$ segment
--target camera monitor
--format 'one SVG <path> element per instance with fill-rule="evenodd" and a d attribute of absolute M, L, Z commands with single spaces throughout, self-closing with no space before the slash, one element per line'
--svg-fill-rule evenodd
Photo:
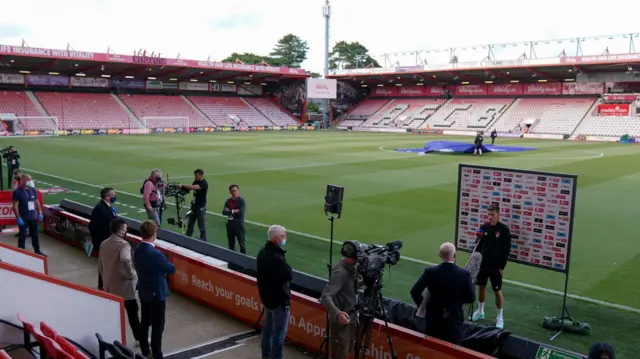
<path fill-rule="evenodd" d="M 334 185 L 327 185 L 325 197 L 325 201 L 324 208 L 325 214 L 334 214 L 341 217 L 344 188 L 342 187 Z"/>

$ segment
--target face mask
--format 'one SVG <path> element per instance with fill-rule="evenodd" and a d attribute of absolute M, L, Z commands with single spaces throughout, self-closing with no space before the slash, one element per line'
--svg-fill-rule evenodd
<path fill-rule="evenodd" d="M 162 181 L 162 177 L 159 177 L 159 176 L 155 178 L 156 183 L 157 182 L 161 182 Z"/>
<path fill-rule="evenodd" d="M 285 239 L 281 242 L 281 246 L 284 246 L 286 244 L 287 240 Z"/>
<path fill-rule="evenodd" d="M 35 188 L 34 182 L 35 181 L 31 180 L 27 182 L 27 186 L 33 188 Z"/>
<path fill-rule="evenodd" d="M 116 201 L 116 196 L 110 198 L 110 203 L 115 203 Z"/>

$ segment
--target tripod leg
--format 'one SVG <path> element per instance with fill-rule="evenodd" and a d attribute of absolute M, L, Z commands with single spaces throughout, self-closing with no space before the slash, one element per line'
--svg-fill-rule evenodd
<path fill-rule="evenodd" d="M 384 305 L 383 299 L 382 292 L 378 292 L 379 300 L 379 305 L 380 305 L 383 316 L 389 347 L 392 359 L 396 359 L 396 354 L 393 348 L 392 339 L 387 317 L 386 311 Z"/>

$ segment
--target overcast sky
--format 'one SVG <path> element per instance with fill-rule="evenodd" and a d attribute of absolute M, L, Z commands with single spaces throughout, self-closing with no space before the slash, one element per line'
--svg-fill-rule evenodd
<path fill-rule="evenodd" d="M 279 38 L 288 33 L 293 33 L 308 41 L 310 49 L 307 61 L 302 66 L 309 71 L 322 72 L 324 41 L 323 0 L 178 0 L 23 0 L 3 2 L 0 24 L 0 44 L 19 45 L 24 37 L 30 47 L 65 48 L 68 42 L 77 51 L 106 52 L 108 47 L 120 54 L 132 54 L 134 49 L 161 52 L 163 57 L 176 57 L 179 52 L 182 58 L 220 60 L 233 52 L 249 52 L 267 54 Z M 369 49 L 372 55 L 470 45 L 564 38 L 581 36 L 612 35 L 640 31 L 636 0 L 617 0 L 614 6 L 607 3 L 570 0 L 538 0 L 534 1 L 478 0 L 430 1 L 419 0 L 332 0 L 331 43 L 342 40 L 359 41 Z M 582 47 L 585 55 L 601 54 L 608 45 L 611 53 L 628 53 L 628 41 L 621 38 L 616 40 L 585 41 Z M 537 45 L 536 52 L 538 58 L 556 56 L 564 49 L 571 55 L 575 55 L 576 43 Z M 526 52 L 529 56 L 528 47 L 511 47 L 494 49 L 494 56 L 499 60 L 513 59 Z M 475 52 L 468 50 L 457 50 L 460 62 L 482 60 L 488 51 L 477 47 Z M 448 54 L 442 52 L 419 55 L 432 64 L 446 62 Z M 415 56 L 389 57 L 390 62 L 408 66 L 415 65 Z M 640 52 L 640 37 L 637 41 L 636 52 Z M 384 65 L 383 57 L 376 58 Z"/>

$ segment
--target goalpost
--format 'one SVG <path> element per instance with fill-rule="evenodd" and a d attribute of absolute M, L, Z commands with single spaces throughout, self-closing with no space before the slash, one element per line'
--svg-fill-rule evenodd
<path fill-rule="evenodd" d="M 142 117 L 140 118 L 145 129 L 153 130 L 174 129 L 186 129 L 190 128 L 190 121 L 189 117 L 157 116 L 148 116 L 146 117 Z"/>
<path fill-rule="evenodd" d="M 16 116 L 13 114 L 0 113 L 0 120 L 3 121 L 3 128 L 0 128 L 0 131 L 6 131 L 18 135 L 41 136 L 55 136 L 59 135 L 59 125 L 57 117 L 53 116 Z"/>

